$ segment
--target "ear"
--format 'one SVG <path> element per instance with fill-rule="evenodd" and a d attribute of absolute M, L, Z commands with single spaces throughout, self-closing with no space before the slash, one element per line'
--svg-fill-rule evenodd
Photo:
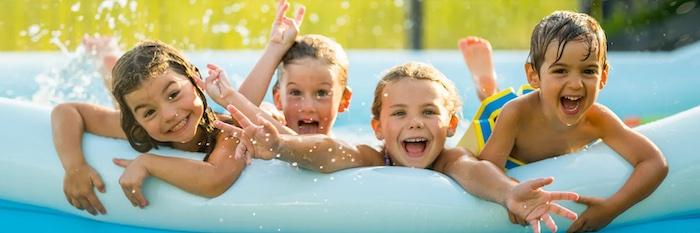
<path fill-rule="evenodd" d="M 610 65 L 606 63 L 601 74 L 601 79 L 599 85 L 599 90 L 604 88 L 606 86 L 607 82 L 608 74 Z"/>
<path fill-rule="evenodd" d="M 539 75 L 532 64 L 530 63 L 526 63 L 524 67 L 528 82 L 534 89 L 540 88 L 540 80 Z"/>
<path fill-rule="evenodd" d="M 382 134 L 381 131 L 381 125 L 380 121 L 376 119 L 372 119 L 371 121 L 371 125 L 376 137 L 378 140 L 382 140 L 384 139 Z"/>
<path fill-rule="evenodd" d="M 452 137 L 455 133 L 459 122 L 459 116 L 458 118 L 456 114 L 453 114 L 451 117 L 449 124 L 449 127 L 447 133 L 448 133 L 447 135 L 448 137 Z"/>
<path fill-rule="evenodd" d="M 275 106 L 279 111 L 283 111 L 283 106 L 281 100 L 280 92 L 279 88 L 273 88 L 273 99 Z"/>
<path fill-rule="evenodd" d="M 352 91 L 349 87 L 345 87 L 341 98 L 339 107 L 338 112 L 344 112 L 348 109 L 352 95 Z"/>

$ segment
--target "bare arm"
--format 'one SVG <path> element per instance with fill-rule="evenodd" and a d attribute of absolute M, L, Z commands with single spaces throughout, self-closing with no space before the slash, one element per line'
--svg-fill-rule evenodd
<path fill-rule="evenodd" d="M 242 160 L 233 159 L 233 151 L 236 146 L 235 140 L 225 138 L 222 134 L 218 136 L 215 150 L 210 155 L 208 161 L 204 161 L 173 157 L 160 156 L 147 153 L 140 156 L 134 160 L 114 159 L 115 164 L 125 168 L 124 173 L 120 179 L 120 184 L 126 196 L 132 203 L 135 206 L 145 207 L 148 203 L 141 190 L 143 182 L 149 175 L 159 178 L 175 186 L 193 194 L 208 197 L 216 197 L 224 192 L 237 180 L 245 166 L 245 162 Z"/>
<path fill-rule="evenodd" d="M 605 199 L 585 197 L 581 197 L 581 203 L 588 205 L 588 209 L 581 215 L 581 219 L 573 224 L 569 230 L 574 231 L 590 229 L 595 230 L 604 227 L 617 216 L 648 196 L 659 186 L 668 173 L 668 165 L 661 151 L 649 139 L 625 125 L 612 111 L 601 105 L 596 105 L 589 111 L 593 111 L 592 122 L 601 130 L 603 141 L 624 158 L 634 169 L 628 179 L 616 193 Z"/>
<path fill-rule="evenodd" d="M 106 191 L 104 185 L 99 175 L 85 160 L 82 148 L 82 138 L 85 131 L 103 136 L 118 138 L 125 138 L 125 134 L 120 127 L 120 113 L 116 110 L 96 105 L 80 103 L 64 103 L 56 106 L 51 112 L 52 132 L 55 149 L 65 171 L 64 184 L 64 193 L 71 204 L 79 209 L 84 209 L 94 215 L 99 211 L 103 215 L 106 211 L 92 189 L 95 187 L 102 192 Z"/>
<path fill-rule="evenodd" d="M 305 9 L 302 7 L 297 10 L 294 21 L 284 15 L 289 6 L 286 0 L 279 0 L 277 10 L 270 36 L 270 40 L 262 55 L 239 88 L 239 92 L 258 107 L 261 104 L 276 68 L 289 48 L 292 46 L 297 35 L 303 19 Z"/>
<path fill-rule="evenodd" d="M 254 151 L 248 151 L 248 155 L 253 154 L 258 158 L 265 159 L 277 158 L 292 163 L 296 163 L 303 168 L 326 173 L 349 168 L 365 166 L 376 166 L 383 165 L 383 158 L 381 153 L 366 145 L 352 146 L 326 135 L 302 135 L 280 134 L 270 121 L 259 116 L 255 123 L 235 107 L 230 105 L 228 109 L 234 119 L 240 124 L 244 131 L 243 135 L 237 134 L 235 127 L 218 121 L 214 126 L 235 137 L 242 136 L 241 140 L 249 140 L 254 142 Z"/>
<path fill-rule="evenodd" d="M 518 129 L 517 123 L 518 119 L 518 106 L 516 102 L 518 100 L 513 100 L 505 105 L 497 120 L 491 135 L 478 157 L 481 160 L 486 160 L 494 164 L 499 168 L 504 169 L 508 158 L 514 146 L 515 142 L 516 132 Z"/>
<path fill-rule="evenodd" d="M 549 212 L 557 214 L 572 220 L 576 219 L 576 214 L 572 211 L 552 202 L 558 200 L 578 200 L 578 194 L 570 192 L 553 192 L 543 191 L 543 187 L 553 182 L 553 178 L 543 178 L 527 181 L 519 184 L 505 175 L 503 171 L 490 162 L 477 160 L 465 150 L 460 148 L 443 151 L 434 165 L 435 170 L 445 173 L 459 183 L 466 191 L 479 197 L 499 204 L 519 218 L 523 219 L 533 226 L 533 232 L 539 232 L 540 221 L 544 221 L 551 231 L 555 232 L 557 227 Z"/>

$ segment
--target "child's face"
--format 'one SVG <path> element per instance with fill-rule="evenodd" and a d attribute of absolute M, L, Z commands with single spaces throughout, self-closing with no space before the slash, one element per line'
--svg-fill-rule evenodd
<path fill-rule="evenodd" d="M 445 139 L 453 134 L 459 119 L 455 116 L 451 116 L 449 112 L 445 107 L 447 92 L 441 85 L 436 82 L 428 80 L 420 80 L 407 78 L 387 84 L 383 90 L 382 103 L 379 120 L 372 120 L 372 126 L 378 139 L 383 140 L 385 149 L 395 164 L 403 166 L 421 168 L 425 168 L 431 165 L 444 148 Z"/>
<path fill-rule="evenodd" d="M 600 58 L 596 56 L 597 50 L 590 51 L 590 56 L 586 57 L 589 53 L 589 47 L 584 41 L 578 40 L 568 41 L 564 49 L 560 60 L 556 62 L 558 42 L 552 42 L 548 47 L 539 74 L 531 67 L 527 67 L 528 80 L 533 87 L 540 89 L 540 98 L 545 113 L 548 117 L 557 119 L 568 126 L 576 125 L 581 119 L 583 115 L 596 101 L 599 92 L 605 85 L 607 78 L 607 69 Z"/>
<path fill-rule="evenodd" d="M 191 141 L 196 136 L 198 124 L 203 115 L 204 109 L 202 100 L 197 94 L 192 84 L 188 78 L 175 72 L 170 70 L 159 76 L 151 78 L 143 82 L 139 88 L 124 97 L 125 102 L 133 114 L 135 119 L 146 131 L 150 136 L 156 140 L 163 142 L 179 142 L 183 143 Z"/>
<path fill-rule="evenodd" d="M 330 135 L 332 127 L 336 119 L 338 112 L 343 112 L 348 105 L 351 93 L 341 85 L 340 80 L 336 78 L 337 74 L 333 67 L 311 58 L 306 58 L 298 60 L 294 63 L 286 65 L 280 81 L 279 88 L 273 95 L 276 107 L 283 112 L 287 126 L 300 134 L 323 134 Z"/>

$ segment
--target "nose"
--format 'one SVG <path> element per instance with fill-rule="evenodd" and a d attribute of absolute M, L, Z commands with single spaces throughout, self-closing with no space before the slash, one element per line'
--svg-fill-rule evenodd
<path fill-rule="evenodd" d="M 301 101 L 300 106 L 300 110 L 303 112 L 314 112 L 315 110 L 315 106 L 314 99 L 309 97 L 304 97 Z"/>
<path fill-rule="evenodd" d="M 418 119 L 416 119 L 414 118 L 409 124 L 409 129 L 419 129 L 424 128 L 424 126 L 423 122 Z"/>
<path fill-rule="evenodd" d="M 172 106 L 166 106 L 162 108 L 162 114 L 165 121 L 168 122 L 175 120 L 176 120 L 179 115 L 177 112 L 177 108 L 176 108 Z"/>
<path fill-rule="evenodd" d="M 568 86 L 573 89 L 577 90 L 583 88 L 584 86 L 584 81 L 583 77 L 579 77 L 581 76 L 577 77 L 576 77 L 570 81 Z"/>

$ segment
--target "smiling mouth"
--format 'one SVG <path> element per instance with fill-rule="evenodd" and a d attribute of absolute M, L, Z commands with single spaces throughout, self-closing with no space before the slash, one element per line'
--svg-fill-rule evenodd
<path fill-rule="evenodd" d="M 317 134 L 319 131 L 319 122 L 315 120 L 299 120 L 298 123 L 298 131 L 300 131 L 296 133 L 303 134 Z"/>
<path fill-rule="evenodd" d="M 403 147 L 405 151 L 409 157 L 421 157 L 424 153 L 426 148 L 429 141 L 428 139 L 421 137 L 414 137 L 416 138 L 412 138 L 404 139 L 402 142 Z"/>
<path fill-rule="evenodd" d="M 168 129 L 167 133 L 176 133 L 184 129 L 187 124 L 188 120 L 190 116 L 191 115 L 188 115 L 175 125 L 169 130 Z"/>
<path fill-rule="evenodd" d="M 562 108 L 564 113 L 568 115 L 576 115 L 579 111 L 581 106 L 584 99 L 582 96 L 563 96 L 561 97 L 560 98 L 560 104 Z"/>

